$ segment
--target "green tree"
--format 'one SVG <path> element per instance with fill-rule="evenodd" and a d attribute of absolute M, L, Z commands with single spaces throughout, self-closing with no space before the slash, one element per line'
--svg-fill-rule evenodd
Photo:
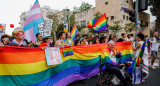
<path fill-rule="evenodd" d="M 98 11 L 95 15 L 94 13 L 94 19 L 98 20 L 103 14 Z"/>
<path fill-rule="evenodd" d="M 118 31 L 122 29 L 123 28 L 119 25 L 120 21 L 114 21 L 114 25 L 113 26 L 109 26 L 109 29 L 115 31 L 115 35 L 116 35 Z"/>
<path fill-rule="evenodd" d="M 155 31 L 158 31 L 160 33 L 160 0 L 149 0 L 149 5 L 153 7 L 150 8 L 152 15 L 157 17 L 156 22 L 155 20 L 156 24 Z M 160 34 L 158 35 L 160 36 Z"/>
<path fill-rule="evenodd" d="M 82 12 L 88 10 L 92 8 L 92 5 L 88 3 L 84 2 L 83 1 L 80 7 L 77 7 L 75 6 L 73 11 L 76 12 Z"/>
<path fill-rule="evenodd" d="M 130 32 L 134 30 L 135 29 L 135 25 L 132 23 L 128 23 L 124 25 L 126 26 L 124 28 L 125 32 Z"/>

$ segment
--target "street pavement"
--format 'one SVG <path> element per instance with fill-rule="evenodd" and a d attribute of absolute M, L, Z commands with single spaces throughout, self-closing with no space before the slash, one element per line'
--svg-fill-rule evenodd
<path fill-rule="evenodd" d="M 157 59 L 154 65 L 155 67 L 156 65 L 156 69 L 155 70 L 151 69 L 149 69 L 149 77 L 146 79 L 144 84 L 134 85 L 135 86 L 160 86 L 160 71 L 158 67 L 159 60 Z M 100 78 L 97 76 L 93 76 L 95 77 L 92 77 L 88 79 L 74 82 L 68 85 L 69 86 L 96 86 L 96 82 L 100 81 Z"/>

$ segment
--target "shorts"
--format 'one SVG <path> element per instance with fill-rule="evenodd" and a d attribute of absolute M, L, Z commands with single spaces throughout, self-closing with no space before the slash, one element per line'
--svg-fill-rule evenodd
<path fill-rule="evenodd" d="M 152 57 L 155 57 L 153 58 L 157 57 L 158 52 L 156 51 L 151 51 Z"/>

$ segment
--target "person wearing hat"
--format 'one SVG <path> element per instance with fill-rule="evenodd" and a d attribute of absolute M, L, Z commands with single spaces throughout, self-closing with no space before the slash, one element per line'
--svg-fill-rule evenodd
<path fill-rule="evenodd" d="M 48 34 L 44 34 L 43 37 L 43 42 L 38 46 L 41 47 L 50 47 L 50 43 L 53 41 L 52 37 Z"/>

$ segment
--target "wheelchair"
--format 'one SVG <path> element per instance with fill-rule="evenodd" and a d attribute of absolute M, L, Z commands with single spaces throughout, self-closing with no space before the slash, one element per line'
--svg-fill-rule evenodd
<path fill-rule="evenodd" d="M 104 71 L 102 67 L 105 65 L 109 65 L 106 63 L 103 64 L 101 61 L 101 56 L 98 57 L 100 58 L 99 61 L 100 65 L 99 66 L 100 72 L 98 76 L 100 80 L 101 81 L 98 81 L 96 86 L 122 86 L 122 85 L 121 81 L 119 84 L 115 85 L 112 81 L 112 80 L 115 76 L 115 74 L 113 73 L 108 72 Z M 124 75 L 127 81 L 130 85 L 131 86 L 133 86 L 132 81 L 132 75 L 127 73 L 128 72 L 124 73 Z M 125 63 L 125 67 L 124 70 L 127 71 L 127 67 L 128 68 L 130 64 L 129 63 Z"/>

